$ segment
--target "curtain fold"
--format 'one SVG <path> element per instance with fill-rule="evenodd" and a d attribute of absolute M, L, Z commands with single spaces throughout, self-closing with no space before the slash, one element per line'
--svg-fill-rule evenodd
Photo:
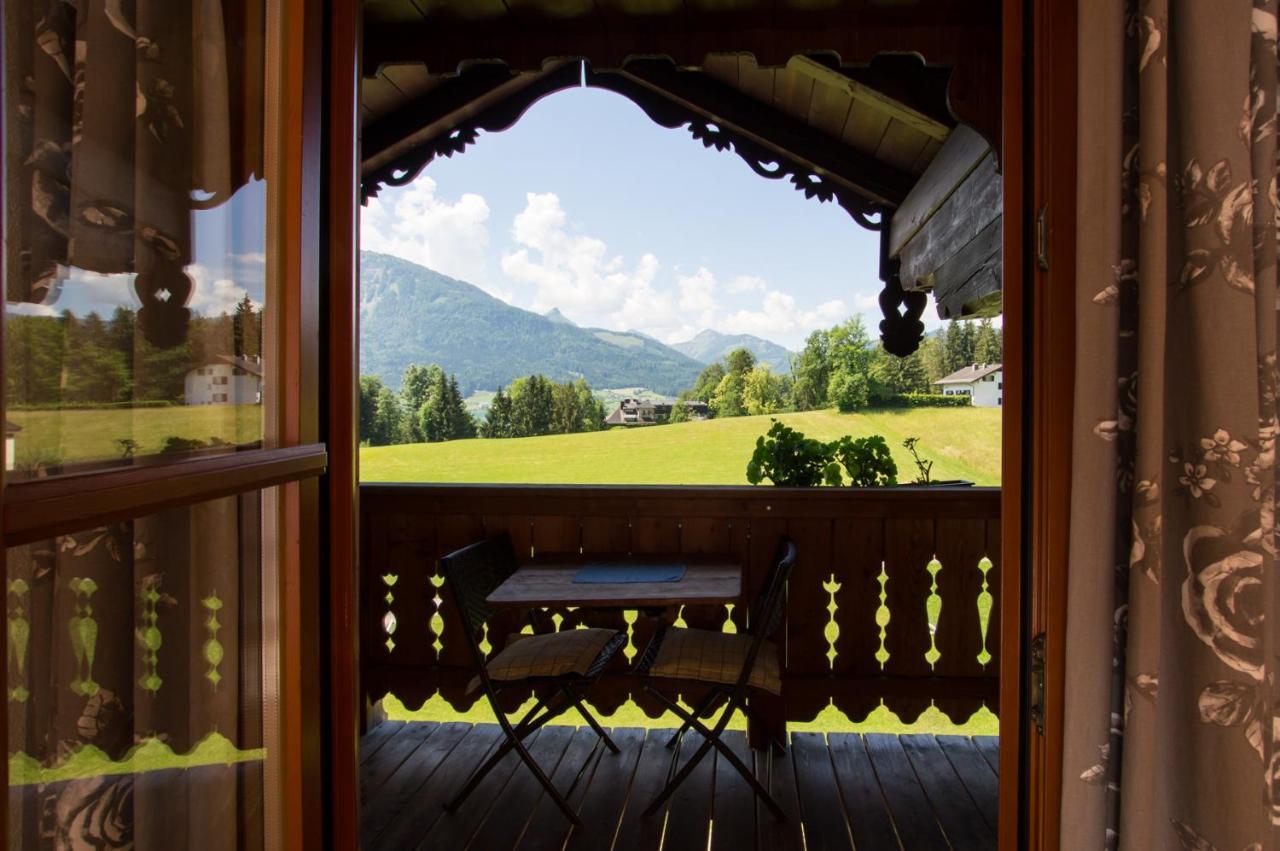
<path fill-rule="evenodd" d="M 216 849 L 259 846 L 262 841 L 262 621 L 259 496 L 226 498 L 10 550 L 7 554 L 9 755 L 22 769 L 11 778 L 9 847 L 67 849 L 133 847 Z"/>
<path fill-rule="evenodd" d="M 70 267 L 99 274 L 134 273 L 144 329 L 157 346 L 180 341 L 193 281 L 182 271 L 193 259 L 192 211 L 225 203 L 240 186 L 262 171 L 263 0 L 203 0 L 187 3 L 164 0 L 38 0 L 6 8 L 6 115 L 11 117 L 6 137 L 8 264 L 5 295 L 10 302 L 56 303 Z"/>
<path fill-rule="evenodd" d="M 1080 6 L 1077 334 L 1071 547 L 1069 571 L 1062 848 L 1225 850 L 1280 848 L 1280 717 L 1278 713 L 1275 549 L 1276 329 L 1276 0 L 1130 0 L 1125 4 L 1094 1 Z"/>

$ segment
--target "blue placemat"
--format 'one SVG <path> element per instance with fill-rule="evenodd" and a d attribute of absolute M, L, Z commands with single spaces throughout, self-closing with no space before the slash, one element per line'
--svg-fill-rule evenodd
<path fill-rule="evenodd" d="M 676 582 L 682 579 L 686 571 L 686 565 L 676 564 L 593 565 L 587 564 L 577 571 L 572 581 L 578 583 L 618 584 L 623 583 Z"/>

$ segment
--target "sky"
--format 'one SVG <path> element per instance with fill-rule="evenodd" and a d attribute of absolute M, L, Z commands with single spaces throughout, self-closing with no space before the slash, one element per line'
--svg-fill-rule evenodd
<path fill-rule="evenodd" d="M 582 326 L 641 331 L 669 343 L 687 340 L 706 327 L 726 333 L 752 333 L 798 350 L 808 333 L 860 313 L 873 336 L 878 333 L 878 236 L 860 227 L 839 205 L 807 199 L 787 182 L 759 178 L 736 154 L 706 149 L 686 131 L 659 127 L 631 102 L 611 92 L 582 88 L 555 93 L 534 105 L 510 130 L 482 136 L 462 154 L 436 160 L 405 188 L 385 188 L 362 210 L 361 247 L 401 257 L 474 284 L 518 307 L 544 313 L 554 307 Z M 931 329 L 939 323 L 931 305 L 924 318 Z"/>

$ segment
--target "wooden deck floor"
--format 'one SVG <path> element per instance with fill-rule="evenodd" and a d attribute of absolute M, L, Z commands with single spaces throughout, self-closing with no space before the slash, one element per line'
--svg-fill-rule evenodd
<path fill-rule="evenodd" d="M 777 823 L 728 764 L 709 755 L 673 797 L 665 813 L 646 820 L 640 813 L 667 778 L 672 754 L 664 745 L 671 731 L 628 729 L 610 731 L 622 753 L 610 754 L 588 728 L 546 727 L 531 739 L 531 751 L 579 813 L 584 826 L 574 831 L 528 770 L 511 757 L 493 771 L 454 815 L 444 814 L 442 804 L 502 738 L 497 725 L 383 722 L 362 740 L 363 845 L 367 849 L 423 849 L 496 851 L 557 849 L 697 851 L 799 849 L 853 849 L 857 851 L 994 849 L 997 799 L 997 739 L 990 737 L 911 736 L 795 733 L 787 752 L 750 752 L 743 733 L 730 733 L 733 748 L 769 785 L 790 818 Z M 697 747 L 697 734 L 687 737 L 682 749 Z"/>

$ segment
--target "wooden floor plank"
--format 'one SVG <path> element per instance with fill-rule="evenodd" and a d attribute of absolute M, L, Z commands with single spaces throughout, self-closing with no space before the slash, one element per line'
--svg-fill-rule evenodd
<path fill-rule="evenodd" d="M 982 814 L 988 826 L 994 831 L 998 829 L 998 779 L 979 751 L 973 740 L 964 736 L 937 736 L 938 742 Z"/>
<path fill-rule="evenodd" d="M 829 734 L 828 742 L 855 849 L 900 849 L 894 824 L 861 734 Z"/>
<path fill-rule="evenodd" d="M 948 759 L 932 735 L 902 735 L 900 740 L 953 851 L 986 851 L 995 847 L 995 836 Z"/>
<path fill-rule="evenodd" d="M 999 738 L 996 736 L 975 736 L 973 739 L 974 743 L 997 777 L 999 776 Z"/>
<path fill-rule="evenodd" d="M 671 730 L 650 730 L 645 739 L 612 851 L 656 851 L 661 844 L 666 814 L 666 808 L 661 809 L 651 817 L 643 817 L 643 812 L 665 784 L 669 774 L 672 752 L 665 747 L 665 743 L 671 734 Z"/>
<path fill-rule="evenodd" d="M 710 748 L 703 756 L 686 779 L 671 796 L 662 851 L 706 851 L 710 828 L 715 772 L 715 750 Z M 689 731 L 681 740 L 679 767 L 683 767 L 700 748 L 704 741 L 700 733 Z"/>
<path fill-rule="evenodd" d="M 827 744 L 822 733 L 794 733 L 792 737 L 791 751 L 795 767 L 797 790 L 802 814 L 806 846 L 809 851 L 852 851 L 853 847 Z"/>
<path fill-rule="evenodd" d="M 521 763 L 501 795 L 500 803 L 482 823 L 466 847 L 478 851 L 502 851 L 514 848 L 545 791 L 543 786 L 528 766 Z M 543 728 L 537 741 L 528 751 L 547 776 L 553 776 L 575 732 L 574 728 L 562 726 L 548 726 Z"/>
<path fill-rule="evenodd" d="M 362 736 L 360 743 L 360 762 L 362 766 L 373 758 L 381 747 L 395 735 L 403 729 L 405 722 L 399 721 L 384 720 Z"/>
<path fill-rule="evenodd" d="M 619 749 L 618 755 L 606 750 L 599 756 L 594 774 L 587 788 L 580 812 L 583 827 L 574 829 L 565 851 L 594 851 L 601 848 L 607 848 L 613 843 L 644 743 L 645 730 L 637 728 L 626 728 L 608 731 Z"/>
<path fill-rule="evenodd" d="M 948 847 L 946 839 L 934 816 L 928 800 L 897 736 L 886 734 L 870 734 L 865 737 L 865 743 L 884 796 L 894 820 L 902 847 L 908 851 L 919 849 L 944 849 Z"/>
<path fill-rule="evenodd" d="M 773 793 L 790 818 L 778 823 L 723 756 L 713 751 L 675 795 L 666 810 L 646 819 L 641 814 L 669 778 L 672 752 L 664 747 L 671 730 L 611 730 L 621 754 L 608 753 L 589 728 L 548 727 L 528 739 L 530 749 L 585 823 L 574 830 L 516 755 L 510 753 L 454 814 L 443 814 L 443 806 L 503 739 L 501 728 L 492 724 L 382 722 L 361 740 L 362 797 L 366 798 L 361 833 L 364 848 L 519 851 L 668 851 L 758 851 L 820 849 L 891 851 L 994 848 L 998 797 L 998 740 L 994 737 L 924 736 L 795 734 L 789 751 L 751 751 L 742 732 L 726 732 L 725 740 Z M 680 745 L 686 755 L 702 741 L 695 732 Z"/>
<path fill-rule="evenodd" d="M 394 820 L 419 797 L 423 787 L 460 741 L 474 729 L 472 725 L 462 722 L 449 722 L 442 725 L 409 756 L 389 777 L 380 789 L 368 797 L 362 811 L 362 835 L 375 838 L 381 835 Z"/>
<path fill-rule="evenodd" d="M 757 829 L 757 847 L 762 850 L 803 851 L 804 845 L 801 822 L 801 810 L 798 798 L 794 768 L 790 749 L 783 751 L 774 747 L 754 752 L 757 779 L 767 788 L 788 817 L 784 820 L 778 820 L 768 806 L 756 806 Z"/>
<path fill-rule="evenodd" d="M 584 799 L 587 786 L 592 780 L 600 750 L 606 749 L 596 733 L 589 727 L 584 726 L 577 729 L 551 778 L 553 784 L 575 813 L 579 812 Z M 561 851 L 573 827 L 550 795 L 544 792 L 517 847 L 522 851 Z"/>
<path fill-rule="evenodd" d="M 497 724 L 474 725 L 460 742 L 456 744 L 419 792 L 393 819 L 378 836 L 362 833 L 365 849 L 399 849 L 412 848 L 423 837 L 428 835 L 438 820 L 444 815 L 443 806 L 464 784 L 474 770 L 485 761 L 493 750 L 504 738 Z M 500 772 L 504 769 L 500 765 L 494 772 Z"/>
<path fill-rule="evenodd" d="M 514 750 L 507 753 L 497 766 L 490 772 L 453 813 L 438 813 L 429 831 L 419 835 L 423 838 L 417 846 L 418 851 L 456 851 L 463 848 L 485 818 L 500 800 L 517 770 L 524 772 L 528 771 Z M 526 747 L 535 748 L 545 729 L 536 731 L 525 740 Z M 469 770 L 453 787 L 452 792 L 457 792 L 471 774 Z M 499 734 L 499 741 L 505 739 L 497 725 L 492 726 Z M 477 768 L 484 760 L 478 760 L 471 770 Z"/>
<path fill-rule="evenodd" d="M 712 806 L 712 832 L 711 851 L 751 851 L 756 848 L 756 798 L 753 789 L 724 756 L 716 753 L 714 798 Z M 753 757 L 744 731 L 726 730 L 722 738 L 737 757 L 749 768 L 753 766 Z"/>
<path fill-rule="evenodd" d="M 438 728 L 439 724 L 431 722 L 407 724 L 380 749 L 379 755 L 361 768 L 361 786 L 362 802 L 370 801 L 387 780 Z"/>

